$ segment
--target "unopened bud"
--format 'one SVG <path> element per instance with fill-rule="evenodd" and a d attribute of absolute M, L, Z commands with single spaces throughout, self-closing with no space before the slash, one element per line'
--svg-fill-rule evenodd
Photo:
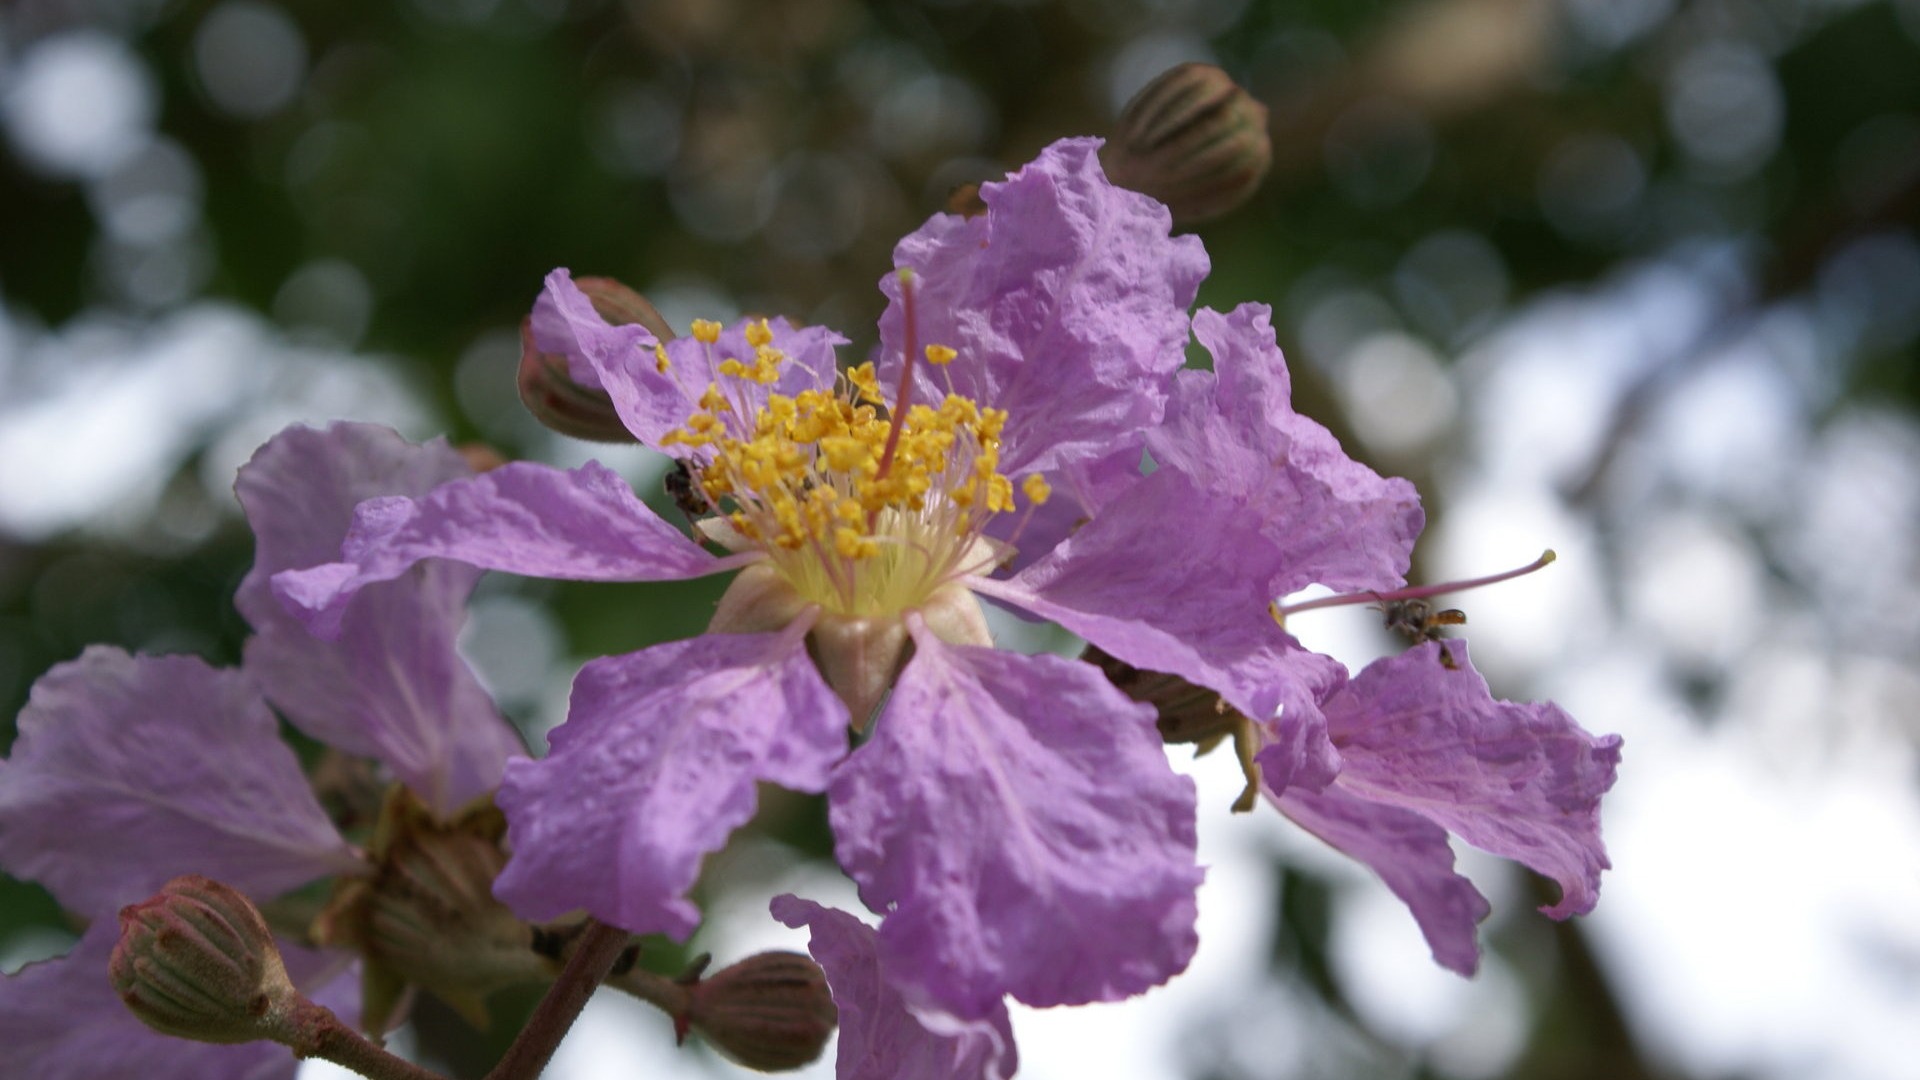
<path fill-rule="evenodd" d="M 1152 706 L 1156 711 L 1156 723 L 1164 742 L 1171 744 L 1209 744 L 1233 733 L 1238 716 L 1215 692 L 1191 683 L 1178 676 L 1136 668 L 1094 646 L 1088 646 L 1081 658 L 1098 667 L 1111 683 L 1134 701 Z"/>
<path fill-rule="evenodd" d="M 1258 731 L 1249 718 L 1228 704 L 1219 694 L 1175 675 L 1136 668 L 1094 646 L 1088 646 L 1081 658 L 1099 667 L 1110 683 L 1133 700 L 1155 708 L 1156 726 L 1165 744 L 1195 744 L 1197 757 L 1230 740 L 1245 784 L 1232 809 L 1244 813 L 1253 808 L 1263 782 L 1255 758 L 1259 745 Z"/>
<path fill-rule="evenodd" d="M 360 952 L 366 962 L 399 982 L 428 989 L 479 1028 L 487 1024 L 486 997 L 497 989 L 550 977 L 550 966 L 534 949 L 534 932 L 492 895 L 492 885 L 507 860 L 500 846 L 505 833 L 505 817 L 490 804 L 476 806 L 449 822 L 438 819 L 405 788 L 395 786 L 383 806 L 372 846 L 375 873 L 340 887 L 313 927 L 320 944 L 349 946 Z M 385 1030 L 387 1001 L 365 1003 L 372 1030 Z"/>
<path fill-rule="evenodd" d="M 212 1043 L 237 1043 L 272 1037 L 280 1022 L 301 1000 L 287 975 L 270 929 L 256 907 L 236 890 L 208 878 L 192 875 L 172 879 L 152 898 L 120 909 L 121 936 L 111 956 L 109 972 L 113 987 L 132 1012 L 149 1027 L 165 1034 Z"/>
<path fill-rule="evenodd" d="M 837 1022 L 837 1014 L 823 970 L 811 958 L 798 953 L 775 951 L 756 954 L 690 986 L 685 1022 L 724 1055 L 743 1066 L 764 1071 L 782 1071 L 800 1068 L 818 1059 Z"/>
<path fill-rule="evenodd" d="M 1267 109 L 1216 66 L 1188 62 L 1172 68 L 1147 85 L 1124 108 L 1111 138 L 1101 152 L 1102 164 L 1113 183 L 1150 196 L 1168 205 L 1176 224 L 1189 226 L 1221 216 L 1241 205 L 1261 183 L 1271 162 L 1272 150 L 1267 124 Z"/>
<path fill-rule="evenodd" d="M 581 384 L 571 377 L 566 356 L 540 351 L 533 341 L 530 318 L 521 325 L 522 353 L 518 373 L 518 387 L 523 403 L 544 426 L 568 436 L 603 442 L 632 442 L 636 440 L 621 422 L 606 391 Z M 584 277 L 574 282 L 609 325 L 641 324 L 663 343 L 675 336 L 659 313 L 644 297 L 612 278 Z"/>
<path fill-rule="evenodd" d="M 980 195 L 980 185 L 976 183 L 966 183 L 955 187 L 949 192 L 945 208 L 947 212 L 970 218 L 987 213 L 988 208 Z"/>

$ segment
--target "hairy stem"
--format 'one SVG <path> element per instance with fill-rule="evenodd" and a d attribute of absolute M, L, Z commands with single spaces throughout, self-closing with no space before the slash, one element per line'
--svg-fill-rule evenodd
<path fill-rule="evenodd" d="M 287 1020 L 286 1029 L 277 1040 L 290 1047 L 298 1058 L 321 1058 L 374 1080 L 445 1080 L 440 1074 L 406 1061 L 376 1045 L 342 1022 L 330 1009 L 302 999 Z"/>

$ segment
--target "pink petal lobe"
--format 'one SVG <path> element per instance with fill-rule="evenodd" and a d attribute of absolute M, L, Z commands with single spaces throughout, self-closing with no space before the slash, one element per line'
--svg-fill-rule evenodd
<path fill-rule="evenodd" d="M 951 382 L 953 391 L 1010 414 L 1002 441 L 1001 469 L 1011 477 L 1099 457 L 1160 419 L 1170 376 L 1183 365 L 1188 325 L 1186 312 L 1209 265 L 1198 238 L 1169 236 L 1171 219 L 1164 205 L 1108 183 L 1098 163 L 1098 140 L 1070 139 L 1055 143 L 1005 181 L 981 186 L 988 213 L 971 219 L 941 213 L 896 245 L 894 263 L 915 273 L 917 342 L 957 349 L 958 359 L 935 372 L 919 361 L 916 400 L 938 404 Z M 881 284 L 891 302 L 880 320 L 882 385 L 895 386 L 906 333 L 898 279 L 890 274 Z"/>
<path fill-rule="evenodd" d="M 338 641 L 315 639 L 271 594 L 273 574 L 334 561 L 360 502 L 378 496 L 424 497 L 442 482 L 473 475 L 461 456 L 441 442 L 415 447 L 387 428 L 339 422 L 322 429 L 291 427 L 265 444 L 241 470 L 235 489 L 257 539 L 255 563 L 236 596 L 236 604 L 257 631 L 246 647 L 246 669 L 284 716 L 308 734 L 350 753 L 379 759 L 432 807 L 445 815 L 496 787 L 507 760 L 524 748 L 454 647 L 479 570 L 437 559 L 387 582 L 368 584 L 345 610 Z"/>
<path fill-rule="evenodd" d="M 782 318 L 769 319 L 770 347 L 785 355 L 777 381 L 764 385 L 720 374 L 719 365 L 732 358 L 752 368 L 757 350 L 747 340 L 748 319 L 734 322 L 711 345 L 686 336 L 666 343 L 667 370 L 660 370 L 653 335 L 638 325 L 609 326 L 563 268 L 549 274 L 544 291 L 535 306 L 531 322 L 535 344 L 544 351 L 565 355 L 576 380 L 606 389 L 622 422 L 645 445 L 679 457 L 705 459 L 709 452 L 679 444 L 662 445 L 666 434 L 685 425 L 709 385 L 719 382 L 743 405 L 742 415 L 749 420 L 772 392 L 794 397 L 800 390 L 832 387 L 835 373 L 835 346 L 847 343 L 844 337 L 824 327 L 797 328 Z"/>
<path fill-rule="evenodd" d="M 875 930 L 848 913 L 790 895 L 780 895 L 770 902 L 774 917 L 791 928 L 808 927 L 811 933 L 809 951 L 825 971 L 840 1017 L 836 1080 L 1007 1080 L 1019 1065 L 1007 1010 L 1002 1003 L 977 1020 L 966 1020 L 910 1004 L 886 974 L 877 951 Z"/>
<path fill-rule="evenodd" d="M 1184 968 L 1195 947 L 1195 798 L 1191 781 L 1170 770 L 1149 710 L 1126 699 L 1089 665 L 1058 658 L 944 644 L 918 626 L 916 648 L 868 742 L 835 771 L 830 793 L 837 856 L 871 908 L 889 913 L 880 932 L 880 954 L 889 972 L 920 998 L 966 1018 L 984 1017 L 1006 993 L 1037 1006 L 1117 1000 L 1163 982 Z"/>
<path fill-rule="evenodd" d="M 684 939 L 699 922 L 699 911 L 684 897 L 697 878 L 701 860 L 754 814 L 759 780 L 813 793 L 825 789 L 829 772 L 846 751 L 846 708 L 820 678 L 798 634 L 710 634 L 588 663 L 576 679 L 567 722 L 553 732 L 547 758 L 511 762 L 497 801 L 508 816 L 512 858 L 495 885 L 495 894 L 525 918 L 544 921 L 578 908 L 635 933 L 665 933 Z"/>
<path fill-rule="evenodd" d="M 1471 976 L 1478 967 L 1477 925 L 1491 910 L 1487 901 L 1468 880 L 1454 870 L 1454 855 L 1445 829 L 1414 812 L 1352 796 L 1337 783 L 1317 793 L 1294 789 L 1274 799 L 1281 812 L 1337 849 L 1372 868 L 1395 895 L 1408 905 L 1428 942 L 1436 962 L 1460 975 Z"/>
<path fill-rule="evenodd" d="M 98 917 L 150 895 L 173 876 L 193 872 L 216 878 L 252 895 L 271 896 L 328 874 L 360 872 L 363 866 L 323 812 L 259 692 L 237 671 L 213 669 L 194 656 L 138 657 L 98 645 L 40 678 L 19 718 L 19 734 L 10 759 L 0 763 L 0 861 L 11 874 L 43 882 L 69 911 Z"/>
<path fill-rule="evenodd" d="M 1483 678 L 1470 667 L 1464 641 L 1446 642 L 1456 667 L 1441 664 L 1435 642 L 1371 664 L 1324 705 L 1330 733 L 1345 763 L 1337 785 L 1348 795 L 1416 812 L 1485 851 L 1511 858 L 1556 881 L 1562 889 L 1561 901 L 1541 909 L 1556 919 L 1589 912 L 1597 901 L 1600 873 L 1610 866 L 1601 835 L 1599 800 L 1614 782 L 1621 744 L 1619 736 L 1593 737 L 1552 703 L 1514 703 L 1493 699 Z"/>
<path fill-rule="evenodd" d="M 366 585 L 396 578 L 424 559 L 438 558 L 532 577 L 600 581 L 661 581 L 698 577 L 727 568 L 645 505 L 618 474 L 594 461 L 569 472 L 529 462 L 515 462 L 484 474 L 446 483 L 419 499 L 395 496 L 360 503 L 337 562 L 276 574 L 272 580 L 276 595 L 316 634 L 331 639 L 339 636 L 349 601 Z"/>

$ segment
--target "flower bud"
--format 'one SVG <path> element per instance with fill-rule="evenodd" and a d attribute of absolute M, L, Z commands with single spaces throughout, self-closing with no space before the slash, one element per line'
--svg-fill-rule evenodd
<path fill-rule="evenodd" d="M 1099 667 L 1110 683 L 1133 700 L 1154 707 L 1157 727 L 1165 744 L 1196 744 L 1196 756 L 1207 754 L 1222 743 L 1230 741 L 1246 784 L 1232 808 L 1241 814 L 1254 808 L 1263 781 L 1255 758 L 1260 740 L 1255 725 L 1215 692 L 1175 675 L 1138 669 L 1094 646 L 1088 646 L 1081 658 Z"/>
<path fill-rule="evenodd" d="M 205 877 L 189 875 L 172 879 L 151 899 L 120 909 L 121 936 L 111 956 L 108 975 L 116 992 L 141 1021 L 163 1034 L 213 1043 L 239 1043 L 272 1037 L 279 1020 L 302 1000 L 289 980 L 270 929 L 254 905 L 234 889 Z"/>
<path fill-rule="evenodd" d="M 837 1023 L 837 1014 L 823 970 L 809 956 L 773 950 L 750 957 L 692 985 L 684 1021 L 724 1055 L 741 1065 L 763 1071 L 782 1071 L 800 1068 L 817 1059 Z"/>
<path fill-rule="evenodd" d="M 534 949 L 534 932 L 492 895 L 492 885 L 507 860 L 501 846 L 505 833 L 505 818 L 492 804 L 478 804 L 451 821 L 441 821 L 405 788 L 394 787 L 382 808 L 371 850 L 375 873 L 342 885 L 314 924 L 313 935 L 320 944 L 351 946 L 392 985 L 415 985 L 432 993 L 480 1028 L 487 1023 L 486 997 L 500 988 L 550 977 L 550 966 Z M 363 1001 L 363 1017 L 374 1030 L 383 1030 L 398 1002 Z"/>
<path fill-rule="evenodd" d="M 1188 62 L 1168 70 L 1140 91 L 1124 108 L 1111 138 L 1101 152 L 1102 164 L 1113 184 L 1149 195 L 1168 205 L 1176 225 L 1192 225 L 1222 216 L 1242 204 L 1261 183 L 1271 162 L 1272 148 L 1267 126 L 1267 109 L 1216 66 Z"/>
<path fill-rule="evenodd" d="M 1157 714 L 1156 723 L 1164 742 L 1170 744 L 1208 744 L 1233 733 L 1238 716 L 1215 692 L 1193 684 L 1175 675 L 1138 669 L 1093 646 L 1088 646 L 1081 658 L 1098 667 L 1113 685 L 1133 700 L 1154 707 Z"/>
<path fill-rule="evenodd" d="M 518 386 L 523 403 L 543 425 L 564 435 L 601 442 L 632 442 L 636 440 L 620 420 L 605 390 L 583 385 L 571 377 L 566 356 L 539 351 L 532 338 L 531 319 L 521 322 L 522 354 L 518 372 Z M 596 312 L 611 325 L 641 324 L 663 343 L 675 336 L 657 310 L 641 295 L 612 278 L 586 277 L 574 282 L 591 302 Z"/>

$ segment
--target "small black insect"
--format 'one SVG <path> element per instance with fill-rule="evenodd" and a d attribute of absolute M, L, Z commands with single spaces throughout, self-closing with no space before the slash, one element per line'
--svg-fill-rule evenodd
<path fill-rule="evenodd" d="M 691 469 L 685 461 L 676 461 L 673 469 L 666 474 L 664 481 L 665 490 L 690 524 L 712 512 L 713 506 L 695 482 Z"/>
<path fill-rule="evenodd" d="M 1439 653 L 1441 664 L 1451 670 L 1458 669 L 1445 643 L 1443 627 L 1467 624 L 1467 615 L 1458 609 L 1435 610 L 1425 599 L 1403 599 L 1385 602 L 1379 606 L 1384 616 L 1386 628 L 1402 634 L 1415 645 L 1430 641 L 1441 642 Z"/>

